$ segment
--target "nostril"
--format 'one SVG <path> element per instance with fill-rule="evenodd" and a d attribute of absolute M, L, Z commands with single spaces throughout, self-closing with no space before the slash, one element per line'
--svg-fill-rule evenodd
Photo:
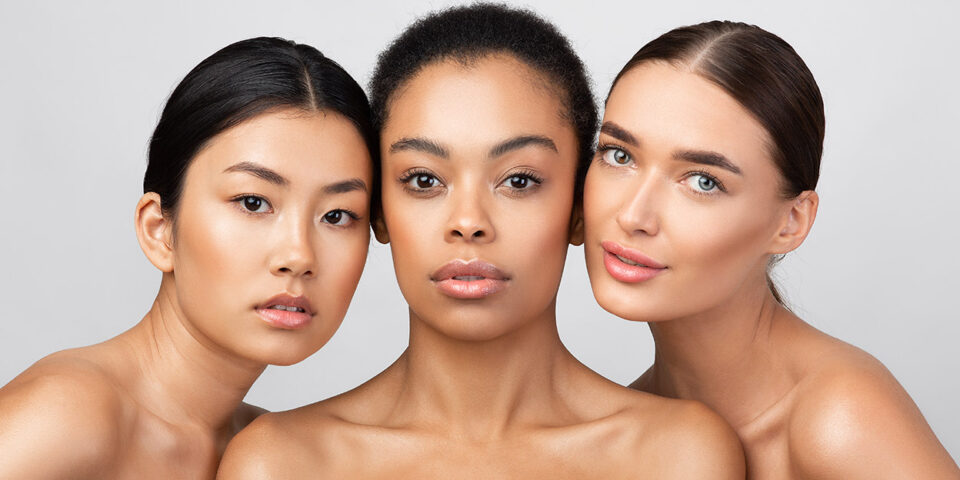
<path fill-rule="evenodd" d="M 278 270 L 281 272 L 288 273 L 292 271 L 287 267 L 282 267 Z"/>
<path fill-rule="evenodd" d="M 481 230 L 477 231 L 472 234 L 472 237 L 477 238 L 481 238 L 486 234 Z"/>

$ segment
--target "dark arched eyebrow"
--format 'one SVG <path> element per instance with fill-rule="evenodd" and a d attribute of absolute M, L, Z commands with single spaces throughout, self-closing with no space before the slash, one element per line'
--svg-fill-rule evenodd
<path fill-rule="evenodd" d="M 347 180 L 338 182 L 327 185 L 323 187 L 323 192 L 327 194 L 340 194 L 355 191 L 359 191 L 368 192 L 368 188 L 365 182 L 358 178 L 354 178 Z"/>
<path fill-rule="evenodd" d="M 687 150 L 683 150 L 672 153 L 673 159 L 693 163 L 713 166 L 725 169 L 738 175 L 742 175 L 741 169 L 720 153 L 709 151 Z"/>
<path fill-rule="evenodd" d="M 233 165 L 224 169 L 223 173 L 236 172 L 246 172 L 271 183 L 276 185 L 285 187 L 290 183 L 285 177 L 270 169 L 252 162 L 245 161 Z"/>
<path fill-rule="evenodd" d="M 445 147 L 431 140 L 419 136 L 414 138 L 403 138 L 393 143 L 390 147 L 390 152 L 393 153 L 410 150 L 422 152 L 445 159 L 449 159 L 449 152 Z"/>
<path fill-rule="evenodd" d="M 545 136 L 537 135 L 522 135 L 506 140 L 494 146 L 490 151 L 489 156 L 495 158 L 503 155 L 509 152 L 533 145 L 543 147 L 558 152 L 558 149 L 554 141 Z"/>
<path fill-rule="evenodd" d="M 638 147 L 640 142 L 630 132 L 613 122 L 608 121 L 603 123 L 601 127 L 600 132 L 608 135 L 635 147 Z"/>

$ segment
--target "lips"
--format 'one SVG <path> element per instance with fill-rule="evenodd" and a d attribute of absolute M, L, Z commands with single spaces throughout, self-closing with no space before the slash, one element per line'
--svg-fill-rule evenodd
<path fill-rule="evenodd" d="M 441 292 L 451 297 L 461 299 L 480 299 L 494 294 L 505 288 L 509 278 L 506 274 L 492 264 L 479 260 L 466 261 L 457 259 L 447 263 L 431 274 L 430 278 Z"/>
<path fill-rule="evenodd" d="M 666 266 L 636 250 L 625 247 L 615 242 L 605 241 L 600 244 L 604 251 L 604 265 L 609 274 L 619 281 L 629 283 L 637 283 L 649 280 L 668 270 Z"/>
<path fill-rule="evenodd" d="M 256 307 L 256 311 L 265 322 L 274 327 L 289 330 L 294 330 L 302 328 L 308 325 L 314 316 L 314 312 L 308 300 L 303 296 L 299 296 L 295 297 L 287 294 L 281 294 L 273 297 Z"/>

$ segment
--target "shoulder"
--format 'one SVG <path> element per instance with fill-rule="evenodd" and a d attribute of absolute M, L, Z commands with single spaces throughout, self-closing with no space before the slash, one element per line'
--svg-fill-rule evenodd
<path fill-rule="evenodd" d="M 916 405 L 898 382 L 881 363 L 861 350 L 845 344 L 803 379 L 788 422 L 788 438 L 791 462 L 795 469 L 804 476 L 820 478 L 960 478 L 960 472 L 927 423 Z"/>
<path fill-rule="evenodd" d="M 95 364 L 78 357 L 66 355 L 56 355 L 40 361 L 5 386 L 0 391 L 0 451 L 4 452 L 0 465 L 0 478 L 61 478 L 69 472 L 73 475 L 96 477 L 109 465 L 120 447 L 122 429 L 119 423 L 124 415 L 124 401 L 114 386 L 112 378 Z"/>
<path fill-rule="evenodd" d="M 335 460 L 339 458 L 350 458 L 350 453 L 342 441 L 348 430 L 348 423 L 327 411 L 317 403 L 289 411 L 261 414 L 231 440 L 222 458 L 217 477 L 221 479 L 258 479 L 287 478 L 307 476 L 316 477 L 317 467 L 324 466 L 323 471 L 335 479 Z"/>
<path fill-rule="evenodd" d="M 678 478 L 743 479 L 745 474 L 745 460 L 740 442 L 734 431 L 721 417 L 699 402 L 671 399 L 645 394 L 650 397 L 655 410 L 642 413 L 647 417 L 638 449 L 644 452 L 641 458 L 657 458 L 657 478 Z"/>

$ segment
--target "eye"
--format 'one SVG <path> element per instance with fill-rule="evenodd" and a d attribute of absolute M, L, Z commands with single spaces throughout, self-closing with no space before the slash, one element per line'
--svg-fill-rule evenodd
<path fill-rule="evenodd" d="M 502 184 L 514 190 L 529 190 L 542 183 L 541 179 L 529 173 L 516 173 L 506 178 Z"/>
<path fill-rule="evenodd" d="M 246 211 L 254 213 L 269 213 L 272 209 L 271 205 L 265 198 L 253 195 L 245 195 L 235 199 L 242 207 Z"/>
<path fill-rule="evenodd" d="M 685 180 L 683 181 L 697 193 L 704 194 L 713 194 L 719 191 L 725 191 L 723 187 L 716 178 L 703 172 L 690 174 Z"/>
<path fill-rule="evenodd" d="M 351 212 L 341 209 L 339 209 L 330 211 L 323 215 L 322 222 L 337 226 L 345 226 L 358 218 L 356 215 Z"/>
<path fill-rule="evenodd" d="M 407 172 L 398 179 L 405 189 L 411 192 L 425 194 L 429 192 L 436 192 L 438 187 L 442 186 L 441 180 L 434 174 L 426 170 L 415 169 Z"/>
<path fill-rule="evenodd" d="M 624 166 L 630 163 L 632 159 L 628 153 L 618 147 L 612 146 L 605 146 L 600 148 L 602 160 L 608 164 L 614 166 Z"/>

